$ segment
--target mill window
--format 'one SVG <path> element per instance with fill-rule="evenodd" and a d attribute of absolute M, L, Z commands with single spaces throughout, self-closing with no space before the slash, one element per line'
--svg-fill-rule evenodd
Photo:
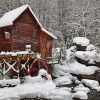
<path fill-rule="evenodd" d="M 10 33 L 9 32 L 5 32 L 5 39 L 10 39 Z"/>
<path fill-rule="evenodd" d="M 20 33 L 20 27 L 18 25 L 16 28 L 16 34 L 19 35 Z"/>
<path fill-rule="evenodd" d="M 37 30 L 35 29 L 33 29 L 33 36 L 36 36 L 37 34 Z"/>

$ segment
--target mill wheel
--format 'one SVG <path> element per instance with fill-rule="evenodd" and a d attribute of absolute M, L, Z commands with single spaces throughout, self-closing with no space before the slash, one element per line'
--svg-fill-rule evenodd
<path fill-rule="evenodd" d="M 34 60 L 32 63 L 30 67 L 30 71 L 29 72 L 30 76 L 37 76 L 40 69 L 44 69 L 48 71 L 47 64 L 44 59 L 39 59 L 41 58 Z"/>

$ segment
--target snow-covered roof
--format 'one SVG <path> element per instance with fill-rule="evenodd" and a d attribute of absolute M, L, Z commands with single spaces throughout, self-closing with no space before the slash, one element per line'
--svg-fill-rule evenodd
<path fill-rule="evenodd" d="M 42 27 L 41 30 L 45 32 L 47 34 L 55 39 L 57 39 L 57 37 L 53 35 L 53 34 L 49 32 L 45 29 Z"/>
<path fill-rule="evenodd" d="M 24 11 L 28 8 L 29 9 L 36 20 L 42 31 L 43 30 L 45 33 L 46 31 L 46 35 L 47 34 L 53 38 L 56 39 L 56 37 L 52 34 L 43 28 L 41 24 L 37 18 L 32 10 L 29 5 L 24 5 L 20 7 L 10 11 L 4 14 L 2 18 L 1 16 L 0 23 L 0 27 L 3 27 L 13 25 L 13 23 Z"/>
<path fill-rule="evenodd" d="M 78 44 L 82 46 L 86 46 L 90 44 L 90 41 L 85 37 L 77 37 L 73 39 L 73 43 Z"/>

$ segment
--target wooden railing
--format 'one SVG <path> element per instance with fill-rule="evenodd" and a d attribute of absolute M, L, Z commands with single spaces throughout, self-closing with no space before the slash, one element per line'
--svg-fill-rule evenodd
<path fill-rule="evenodd" d="M 51 64 L 52 66 L 52 67 L 56 64 L 61 64 L 60 58 L 56 57 L 47 57 L 47 61 L 46 59 L 47 63 L 47 64 Z"/>

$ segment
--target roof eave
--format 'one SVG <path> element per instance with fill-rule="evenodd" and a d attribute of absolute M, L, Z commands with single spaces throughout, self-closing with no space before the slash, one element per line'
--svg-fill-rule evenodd
<path fill-rule="evenodd" d="M 52 38 L 55 39 L 57 39 L 57 37 L 53 35 L 53 34 L 49 32 L 45 29 L 43 27 L 40 29 Z"/>
<path fill-rule="evenodd" d="M 13 25 L 13 22 L 12 24 L 6 25 L 4 25 L 0 26 L 0 28 L 8 27 Z"/>

